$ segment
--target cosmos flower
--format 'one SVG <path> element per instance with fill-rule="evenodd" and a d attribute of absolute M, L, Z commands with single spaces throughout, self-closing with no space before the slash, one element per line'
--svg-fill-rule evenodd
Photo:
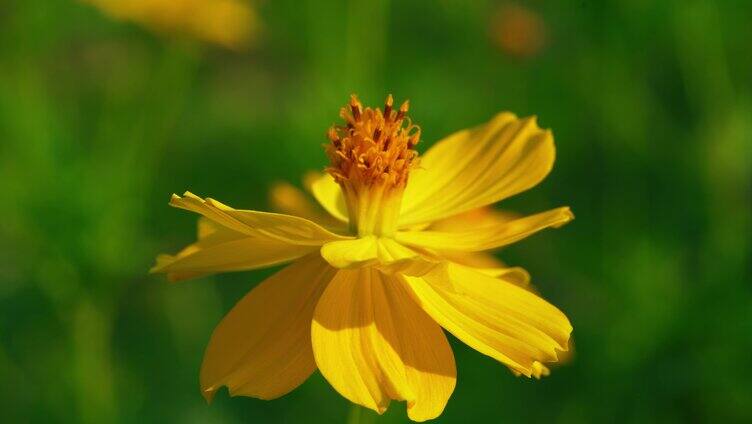
<path fill-rule="evenodd" d="M 574 217 L 567 206 L 524 217 L 482 212 L 485 207 L 535 186 L 550 172 L 555 157 L 552 132 L 538 128 L 534 117 L 521 119 L 510 113 L 500 113 L 484 125 L 454 133 L 436 144 L 420 159 L 415 149 L 422 131 L 407 118 L 408 102 L 395 111 L 391 95 L 382 109 L 364 108 L 354 95 L 340 113 L 344 125 L 330 127 L 326 150 L 331 162 L 326 172 L 309 185 L 321 208 L 317 210 L 287 188 L 287 194 L 277 194 L 280 206 L 303 216 L 235 209 L 209 198 L 204 199 L 189 193 L 172 197 L 170 205 L 200 214 L 198 240 L 175 255 L 160 255 L 152 272 L 163 272 L 175 282 L 219 272 L 247 270 L 292 262 L 254 288 L 242 298 L 215 329 L 205 353 L 200 378 L 202 392 L 209 401 L 223 385 L 233 394 L 272 400 L 293 390 L 318 369 L 338 392 L 351 401 L 383 414 L 391 400 L 405 400 L 409 418 L 421 422 L 441 414 L 456 384 L 454 356 L 442 328 L 476 350 L 501 362 L 517 374 L 535 378 L 549 373 L 544 364 L 557 361 L 560 353 L 567 350 L 572 328 L 566 316 L 527 287 L 529 276 L 523 269 L 505 267 L 486 252 L 518 241 L 540 230 L 563 225 Z M 317 223 L 322 209 L 331 216 Z"/>
<path fill-rule="evenodd" d="M 338 222 L 316 203 L 311 201 L 311 188 L 314 182 L 320 177 L 319 173 L 311 171 L 304 176 L 303 183 L 308 193 L 304 192 L 288 182 L 280 181 L 274 184 L 269 193 L 269 202 L 272 209 L 277 212 L 303 217 L 319 223 L 326 223 L 330 224 Z M 460 264 L 472 267 L 479 271 L 494 275 L 498 275 L 503 272 L 506 281 L 536 292 L 530 281 L 530 275 L 522 267 L 509 267 L 492 253 L 484 252 L 468 252 L 448 250 L 442 253 L 445 259 Z M 430 230 L 449 231 L 459 231 L 471 227 L 481 227 L 487 224 L 497 224 L 504 221 L 511 221 L 521 216 L 512 212 L 501 211 L 489 206 L 484 206 L 476 209 L 433 222 L 429 225 Z M 549 368 L 536 360 L 531 370 L 531 376 L 537 379 L 551 374 Z M 559 353 L 556 365 L 560 365 L 571 360 L 574 342 L 570 337 L 568 350 Z M 523 376 L 520 372 L 512 370 L 513 374 L 517 376 Z"/>
<path fill-rule="evenodd" d="M 234 49 L 242 48 L 253 42 L 259 30 L 260 26 L 256 13 L 246 2 L 235 0 L 81 0 L 95 6 L 115 19 L 132 21 L 143 25 L 155 31 L 188 36 Z"/>

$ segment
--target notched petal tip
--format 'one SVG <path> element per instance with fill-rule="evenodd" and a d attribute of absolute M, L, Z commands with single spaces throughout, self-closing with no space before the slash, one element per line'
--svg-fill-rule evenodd
<path fill-rule="evenodd" d="M 489 121 L 489 123 L 496 123 L 510 121 L 519 119 L 517 115 L 512 112 L 508 111 L 503 111 L 496 113 Z"/>
<path fill-rule="evenodd" d="M 550 369 L 541 363 L 536 361 L 532 366 L 529 373 L 521 373 L 520 371 L 510 368 L 510 370 L 515 376 L 520 377 L 534 378 L 538 380 L 542 378 L 550 375 Z"/>
<path fill-rule="evenodd" d="M 170 204 L 175 207 L 197 213 L 229 229 L 248 236 L 261 239 L 272 239 L 287 243 L 299 245 L 320 246 L 326 241 L 350 239 L 351 237 L 334 233 L 316 222 L 298 216 L 250 210 L 236 209 L 222 203 L 212 198 L 201 198 L 187 191 L 183 197 L 173 195 Z"/>
<path fill-rule="evenodd" d="M 172 255 L 163 254 L 159 254 L 156 258 L 156 263 L 149 269 L 148 274 L 154 274 L 159 273 L 172 259 Z"/>
<path fill-rule="evenodd" d="M 575 217 L 569 206 L 564 206 L 566 207 L 561 207 L 555 210 L 559 216 L 556 222 L 550 226 L 553 228 L 559 228 L 567 224 L 572 221 Z"/>
<path fill-rule="evenodd" d="M 216 393 L 216 389 L 214 388 L 202 388 L 201 390 L 201 394 L 202 396 L 209 405 L 213 402 L 214 397 Z"/>
<path fill-rule="evenodd" d="M 148 273 L 151 274 L 167 273 L 166 277 L 169 282 L 176 282 L 182 280 L 173 273 L 169 272 L 168 268 L 176 261 L 177 257 L 172 255 L 166 254 L 159 254 L 156 258 L 156 263 L 149 269 Z"/>
<path fill-rule="evenodd" d="M 185 191 L 182 196 L 175 193 L 172 194 L 170 200 L 168 204 L 174 207 L 183 208 L 185 203 L 194 200 L 203 201 L 201 198 L 189 191 Z"/>

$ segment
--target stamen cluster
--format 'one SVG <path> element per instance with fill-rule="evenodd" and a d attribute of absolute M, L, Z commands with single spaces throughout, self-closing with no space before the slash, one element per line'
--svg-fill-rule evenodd
<path fill-rule="evenodd" d="M 353 184 L 366 186 L 381 185 L 404 188 L 407 182 L 410 169 L 416 164 L 418 153 L 414 149 L 420 138 L 421 131 L 406 115 L 409 108 L 409 101 L 405 101 L 398 110 L 393 110 L 393 99 L 390 94 L 386 99 L 383 112 L 378 108 L 364 108 L 356 96 L 352 95 L 349 104 L 341 109 L 340 116 L 347 125 L 334 125 L 328 131 L 328 137 L 331 143 L 325 147 L 332 164 L 326 170 L 340 183 L 347 181 Z"/>

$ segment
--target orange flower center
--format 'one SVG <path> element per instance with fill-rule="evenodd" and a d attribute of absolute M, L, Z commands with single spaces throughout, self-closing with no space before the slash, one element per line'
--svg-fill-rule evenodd
<path fill-rule="evenodd" d="M 333 125 L 328 132 L 330 143 L 325 148 L 331 162 L 327 170 L 341 186 L 347 203 L 350 219 L 351 229 L 361 235 L 388 235 L 394 232 L 401 203 L 402 194 L 408 180 L 410 170 L 417 164 L 418 153 L 414 148 L 420 139 L 421 129 L 408 118 L 409 101 L 405 101 L 397 110 L 393 110 L 393 99 L 390 94 L 385 101 L 384 110 L 368 107 L 364 108 L 356 96 L 352 95 L 349 104 L 340 110 L 340 117 L 345 121 L 345 125 Z"/>
<path fill-rule="evenodd" d="M 332 165 L 326 169 L 338 182 L 348 180 L 357 184 L 367 185 L 384 184 L 402 188 L 406 185 L 410 169 L 415 164 L 418 153 L 414 149 L 420 138 L 420 128 L 412 123 L 407 114 L 409 107 L 409 101 L 405 101 L 398 110 L 393 110 L 393 99 L 390 94 L 385 101 L 384 112 L 380 109 L 364 108 L 356 96 L 352 95 L 348 106 L 341 108 L 340 115 L 346 125 L 333 125 L 328 132 L 328 137 L 331 142 L 326 149 Z"/>

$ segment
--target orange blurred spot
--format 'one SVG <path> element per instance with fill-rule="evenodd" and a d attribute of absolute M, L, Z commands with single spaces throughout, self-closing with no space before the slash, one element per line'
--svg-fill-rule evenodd
<path fill-rule="evenodd" d="M 529 58 L 538 54 L 546 44 L 546 25 L 542 17 L 534 11 L 525 7 L 515 4 L 507 3 L 500 6 L 492 17 L 490 28 L 490 34 L 495 44 L 506 54 L 519 58 Z"/>

